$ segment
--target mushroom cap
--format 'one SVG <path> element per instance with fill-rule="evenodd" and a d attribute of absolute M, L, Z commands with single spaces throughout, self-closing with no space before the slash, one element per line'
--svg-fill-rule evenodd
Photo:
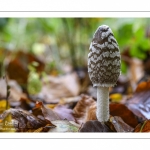
<path fill-rule="evenodd" d="M 120 52 L 118 44 L 115 38 L 114 37 L 112 30 L 106 25 L 101 25 L 103 26 L 99 26 L 94 35 L 91 43 L 89 49 L 90 51 L 88 55 L 88 71 L 90 79 L 93 84 L 93 86 L 110 87 L 114 86 L 116 83 L 120 74 L 121 60 Z"/>

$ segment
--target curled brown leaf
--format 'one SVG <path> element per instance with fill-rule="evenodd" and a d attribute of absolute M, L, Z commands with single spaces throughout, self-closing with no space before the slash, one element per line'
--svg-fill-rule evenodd
<path fill-rule="evenodd" d="M 48 108 L 45 107 L 47 106 L 44 106 L 42 102 L 36 102 L 36 104 L 34 108 L 32 109 L 33 115 L 34 115 L 38 118 L 45 120 L 46 119 L 50 121 L 59 120 L 60 118 L 52 109 Z"/>
<path fill-rule="evenodd" d="M 79 100 L 77 104 L 74 108 L 73 110 L 73 112 L 74 110 L 73 115 L 76 119 L 77 123 L 81 124 L 86 122 L 87 118 L 87 116 L 90 106 L 92 106 L 95 102 L 93 98 L 89 96 L 85 95 L 81 95 L 81 99 Z"/>
<path fill-rule="evenodd" d="M 16 129 L 17 132 L 27 132 L 29 130 L 33 131 L 37 129 L 46 125 L 46 124 L 50 124 L 52 125 L 50 121 L 45 119 L 46 120 L 41 120 L 41 119 L 36 117 L 32 114 L 27 111 L 22 110 L 18 109 L 14 109 L 10 108 L 12 109 L 6 110 L 2 115 L 1 113 L 0 119 L 2 120 L 1 125 L 2 123 L 2 130 L 6 128 L 12 127 Z"/>

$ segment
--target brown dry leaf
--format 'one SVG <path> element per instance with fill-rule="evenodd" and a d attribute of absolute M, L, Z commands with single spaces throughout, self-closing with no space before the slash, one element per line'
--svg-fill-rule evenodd
<path fill-rule="evenodd" d="M 107 125 L 100 122 L 96 120 L 91 120 L 93 121 L 88 121 L 80 128 L 79 132 L 114 132 L 114 131 L 110 129 Z"/>
<path fill-rule="evenodd" d="M 86 121 L 93 120 L 97 120 L 96 113 L 96 106 L 97 108 L 96 103 L 95 101 L 89 108 L 87 111 L 86 120 Z"/>
<path fill-rule="evenodd" d="M 64 105 L 58 105 L 52 110 L 57 113 L 61 120 L 67 119 L 67 120 L 71 121 L 75 121 L 75 118 L 73 116 L 73 110 L 68 108 Z"/>
<path fill-rule="evenodd" d="M 25 69 L 25 66 L 21 64 L 21 62 L 17 59 L 15 59 L 11 61 L 8 66 L 7 69 L 8 74 L 9 78 L 14 80 L 18 82 L 21 86 L 25 86 L 27 82 L 28 75 L 28 71 L 26 67 Z"/>
<path fill-rule="evenodd" d="M 135 129 L 133 128 L 124 122 L 121 117 L 116 116 L 112 117 L 112 115 L 109 119 L 109 121 L 114 127 L 117 132 L 131 132 Z"/>
<path fill-rule="evenodd" d="M 20 101 L 20 105 L 17 107 L 20 108 L 24 110 L 32 110 L 33 107 L 35 107 L 35 103 L 32 101 L 30 99 L 21 97 L 19 103 Z"/>
<path fill-rule="evenodd" d="M 81 98 L 80 96 L 73 96 L 75 97 L 62 98 L 60 99 L 59 104 L 63 105 L 66 104 L 74 103 L 78 102 Z"/>
<path fill-rule="evenodd" d="M 146 82 L 141 82 L 138 86 L 135 93 L 134 93 L 133 97 L 129 99 L 126 103 L 126 106 L 137 116 L 143 119 L 150 119 L 150 81 Z"/>
<path fill-rule="evenodd" d="M 139 83 L 135 91 L 135 93 L 137 93 L 145 91 L 150 90 L 150 81 L 145 82 L 147 81 L 145 81 L 140 83 Z"/>
<path fill-rule="evenodd" d="M 37 116 L 36 117 L 41 119 L 44 120 L 46 119 L 50 121 L 59 120 L 60 118 L 53 110 L 47 107 L 46 109 L 46 105 L 45 107 L 42 102 L 37 102 L 34 108 L 32 109 L 33 115 Z"/>
<path fill-rule="evenodd" d="M 57 127 L 53 128 L 52 128 L 48 131 L 51 132 L 78 132 L 78 131 L 80 127 L 80 125 L 75 123 L 76 122 L 71 121 L 71 122 L 67 120 L 54 120 L 56 121 L 52 121 L 52 125 L 53 124 Z"/>
<path fill-rule="evenodd" d="M 94 98 L 93 100 L 92 97 L 85 95 L 81 95 L 81 98 L 76 105 L 73 110 L 73 112 L 74 110 L 73 115 L 76 119 L 77 123 L 81 124 L 86 122 L 87 118 L 87 116 L 90 106 L 93 106 L 91 105 L 95 104 Z"/>
<path fill-rule="evenodd" d="M 21 97 L 26 98 L 26 95 L 23 93 L 21 88 L 16 81 L 12 80 L 8 80 L 8 84 L 10 87 L 10 92 L 9 101 L 12 102 L 18 102 L 19 101 Z M 6 87 L 7 87 L 5 79 L 1 78 L 0 81 L 0 90 L 1 88 L 0 93 L 0 98 L 5 98 L 6 96 Z"/>
<path fill-rule="evenodd" d="M 114 116 L 118 116 L 122 118 L 124 122 L 131 126 L 132 127 L 136 127 L 134 126 L 138 125 L 138 120 L 137 118 L 125 105 L 116 103 L 110 103 L 110 115 Z M 83 112 L 78 114 L 80 118 L 76 119 L 83 123 L 90 120 L 97 120 L 96 113 L 96 103 L 94 100 L 90 105 L 90 106 L 84 104 L 87 99 L 83 99 L 81 102 L 82 105 L 78 105 L 81 106 L 78 108 L 81 108 L 85 111 Z M 80 109 L 79 110 L 79 112 L 81 112 Z M 79 101 L 78 104 L 80 104 L 79 102 L 81 101 Z"/>
<path fill-rule="evenodd" d="M 56 126 L 55 125 L 51 123 L 52 124 L 48 124 L 44 127 L 41 127 L 33 131 L 37 133 L 42 132 L 48 132 L 51 128 L 55 128 Z M 29 130 L 28 132 L 30 132 Z M 31 130 L 31 132 L 32 132 L 32 131 Z"/>
<path fill-rule="evenodd" d="M 150 119 L 150 100 L 149 96 L 150 98 L 150 92 L 148 91 L 144 91 L 146 92 L 143 92 L 135 94 L 134 95 L 131 99 L 128 100 L 126 104 L 127 106 L 134 114 L 143 119 Z"/>
<path fill-rule="evenodd" d="M 129 125 L 134 128 L 135 127 L 138 125 L 138 121 L 137 118 L 133 113 L 133 112 L 128 109 L 124 104 L 114 103 L 110 103 L 109 107 L 110 105 L 110 115 L 114 116 L 118 116 L 122 118 L 123 121 Z"/>
<path fill-rule="evenodd" d="M 17 130 L 15 131 L 21 132 L 25 132 L 29 130 L 33 130 L 34 132 L 34 130 L 44 126 L 47 124 L 51 124 L 51 122 L 50 121 L 45 119 L 46 120 L 42 120 L 36 117 L 27 111 L 22 110 L 18 109 L 14 109 L 10 108 L 12 109 L 7 110 L 1 114 L 0 119 L 4 120 L 3 121 L 4 126 L 2 127 L 7 128 L 11 125 Z M 8 117 L 12 117 L 11 118 L 8 122 Z"/>
<path fill-rule="evenodd" d="M 145 121 L 137 125 L 135 129 L 134 128 L 134 132 L 150 132 L 150 120 L 145 120 Z"/>
<path fill-rule="evenodd" d="M 125 127 L 130 125 L 129 131 L 131 131 L 130 129 L 131 127 L 132 129 L 132 125 L 134 128 L 138 123 L 138 122 L 135 115 L 124 105 L 122 104 L 112 104 L 108 105 L 110 106 L 110 115 L 115 116 L 117 116 L 113 118 L 115 118 L 115 119 L 117 118 L 117 123 L 116 125 L 120 124 L 121 122 Z M 96 103 L 92 105 L 89 109 L 87 116 L 87 120 L 97 120 L 96 115 Z M 121 130 L 120 131 L 115 129 L 113 124 L 108 123 L 111 130 L 114 131 L 120 132 Z M 118 126 L 121 128 L 123 127 Z M 118 119 L 119 118 L 121 119 Z"/>
<path fill-rule="evenodd" d="M 49 76 L 44 79 L 43 80 L 43 86 L 41 91 L 37 96 L 42 99 L 47 103 L 57 103 L 63 98 L 70 97 L 74 96 L 73 97 L 78 95 L 80 91 L 80 85 L 78 81 L 78 77 L 77 77 L 76 73 L 71 73 L 66 75 L 57 77 L 51 76 Z"/>
<path fill-rule="evenodd" d="M 87 121 L 80 129 L 79 132 L 132 132 L 134 128 L 131 127 L 124 122 L 120 117 L 116 116 L 114 117 L 110 116 L 110 117 L 109 121 L 108 121 L 104 123 L 102 123 L 96 120 Z"/>
<path fill-rule="evenodd" d="M 71 109 L 75 109 L 73 108 L 75 107 L 77 103 L 81 98 L 80 96 L 75 96 L 73 97 L 61 98 L 58 104 L 59 105 L 64 105 L 69 108 Z"/>

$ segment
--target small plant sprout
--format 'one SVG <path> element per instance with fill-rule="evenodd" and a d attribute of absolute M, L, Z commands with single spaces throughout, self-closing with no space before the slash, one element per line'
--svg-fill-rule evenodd
<path fill-rule="evenodd" d="M 121 60 L 120 52 L 118 44 L 115 38 L 114 37 L 112 30 L 106 25 L 101 25 L 103 26 L 99 26 L 94 35 L 89 49 L 90 51 L 88 55 L 88 71 L 90 79 L 94 87 L 97 87 L 97 109 L 96 114 L 98 121 L 103 122 L 105 122 L 109 120 L 109 87 L 113 87 L 116 83 L 120 74 Z"/>
<path fill-rule="evenodd" d="M 40 80 L 40 76 L 36 70 L 35 66 L 36 68 L 38 65 L 38 63 L 36 62 L 34 62 L 28 66 L 28 68 L 30 72 L 29 73 L 28 80 L 27 89 L 29 93 L 29 94 L 33 95 L 36 94 L 41 91 L 42 87 L 42 81 Z"/>

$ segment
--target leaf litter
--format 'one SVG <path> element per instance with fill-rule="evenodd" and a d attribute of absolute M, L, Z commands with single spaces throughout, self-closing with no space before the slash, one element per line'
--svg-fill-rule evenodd
<path fill-rule="evenodd" d="M 0 132 L 149 132 L 150 130 L 150 91 L 150 81 L 144 81 L 137 83 L 139 77 L 137 76 L 133 67 L 129 68 L 134 72 L 134 78 L 136 78 L 136 81 L 126 78 L 122 76 L 118 79 L 117 86 L 110 89 L 110 117 L 108 122 L 102 123 L 97 121 L 96 114 L 96 89 L 91 86 L 89 79 L 85 72 L 86 78 L 82 77 L 81 80 L 79 74 L 75 71 L 71 72 L 61 76 L 56 75 L 49 75 L 45 78 L 41 78 L 42 87 L 40 92 L 36 94 L 32 95 L 28 92 L 27 86 L 27 80 L 29 73 L 29 71 L 26 65 L 31 63 L 35 61 L 40 64 L 36 67 L 36 71 L 40 74 L 43 70 L 45 65 L 44 62 L 35 57 L 35 56 L 24 53 L 18 53 L 17 55 L 21 59 L 16 59 L 9 61 L 7 69 L 9 77 L 7 85 L 3 78 L 0 79 Z M 10 86 L 10 92 L 7 105 L 7 86 Z M 14 70 L 19 70 L 15 73 Z M 87 71 L 86 69 L 82 72 Z M 135 91 L 134 88 L 136 84 Z"/>

